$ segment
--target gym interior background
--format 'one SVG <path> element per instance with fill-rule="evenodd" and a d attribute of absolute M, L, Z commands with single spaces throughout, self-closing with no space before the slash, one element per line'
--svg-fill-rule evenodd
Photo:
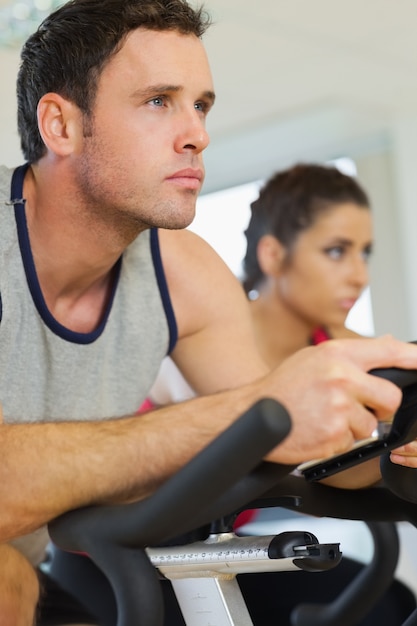
<path fill-rule="evenodd" d="M 207 175 L 203 193 L 209 193 L 263 179 L 278 169 L 300 161 L 327 161 L 346 156 L 354 161 L 358 177 L 371 195 L 375 223 L 375 251 L 371 264 L 371 282 L 373 325 L 375 334 L 390 333 L 404 340 L 417 339 L 417 75 L 417 40 L 415 36 L 417 6 L 413 0 L 403 0 L 399 3 L 383 0 L 336 2 L 329 0 L 259 0 L 206 0 L 205 4 L 215 22 L 205 37 L 216 86 L 217 102 L 207 122 L 212 142 L 206 152 Z M 12 165 L 22 162 L 15 126 L 15 78 L 19 61 L 19 45 L 7 38 L 10 14 L 29 15 L 36 10 L 41 16 L 55 0 L 0 0 L 0 61 L 1 71 L 0 162 Z M 225 216 L 228 208 L 226 203 L 222 210 Z"/>
<path fill-rule="evenodd" d="M 206 182 L 193 227 L 201 234 L 223 230 L 227 221 L 238 235 L 227 262 L 238 272 L 242 228 L 246 227 L 247 206 L 257 184 L 277 170 L 299 161 L 327 162 L 343 158 L 352 165 L 371 198 L 375 225 L 375 250 L 371 262 L 371 296 L 355 328 L 369 334 L 391 333 L 403 340 L 417 339 L 417 42 L 416 36 L 417 6 L 414 0 L 376 0 L 337 2 L 330 0 L 206 0 L 205 4 L 215 22 L 204 38 L 211 63 L 217 95 L 216 105 L 207 120 L 212 142 L 206 152 Z M 0 97 L 2 112 L 0 119 L 0 163 L 12 166 L 22 161 L 16 129 L 15 79 L 19 62 L 19 42 L 10 36 L 10 16 L 26 16 L 49 11 L 51 0 L 0 0 Z M 403 536 L 400 575 L 417 588 L 416 560 L 409 547 L 416 543 Z M 236 219 L 227 219 L 232 213 L 230 195 L 215 196 L 217 211 L 205 208 L 209 195 L 236 187 L 246 190 L 241 206 L 233 209 Z M 346 542 L 363 553 L 363 544 L 356 534 Z"/>

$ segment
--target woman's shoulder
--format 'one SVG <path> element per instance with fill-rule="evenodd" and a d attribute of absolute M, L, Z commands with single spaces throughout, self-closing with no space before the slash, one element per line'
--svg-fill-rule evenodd
<path fill-rule="evenodd" d="M 348 328 L 344 327 L 339 327 L 341 328 L 333 328 L 329 329 L 329 333 L 331 337 L 335 339 L 352 338 L 366 338 L 366 336 L 358 333 Z"/>
<path fill-rule="evenodd" d="M 311 342 L 314 346 L 318 344 L 331 339 L 362 338 L 366 338 L 366 336 L 358 333 L 348 328 L 342 326 L 340 327 L 333 327 L 325 328 L 319 327 L 312 333 Z"/>

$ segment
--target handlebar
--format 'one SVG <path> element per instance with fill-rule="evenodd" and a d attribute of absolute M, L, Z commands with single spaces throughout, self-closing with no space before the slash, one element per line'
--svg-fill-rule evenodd
<path fill-rule="evenodd" d="M 290 418 L 285 408 L 277 402 L 269 398 L 259 401 L 210 444 L 165 483 L 151 496 L 142 501 L 126 505 L 88 507 L 66 513 L 49 524 L 50 537 L 60 547 L 67 551 L 86 552 L 107 576 L 114 590 L 119 611 L 118 626 L 127 626 L 132 623 L 130 614 L 141 615 L 146 626 L 160 626 L 163 620 L 161 591 L 156 572 L 143 548 L 165 542 L 225 515 L 254 506 L 278 506 L 277 498 L 283 497 L 283 490 L 273 487 L 291 472 L 294 467 L 277 465 L 260 461 L 270 450 L 284 440 L 291 428 Z M 393 421 L 390 443 L 409 440 L 417 437 L 417 424 L 412 424 L 417 404 L 417 371 L 391 369 L 375 370 L 371 372 L 392 381 L 404 390 L 403 402 Z M 294 496 L 291 500 L 294 508 L 300 503 Z M 377 455 L 388 448 L 383 446 L 377 451 Z M 351 508 L 348 517 L 352 518 L 353 512 Z"/>
<path fill-rule="evenodd" d="M 344 453 L 313 463 L 306 464 L 301 470 L 307 481 L 318 481 L 371 459 L 377 457 L 417 438 L 417 419 L 415 419 L 417 412 L 417 370 L 404 370 L 397 368 L 387 368 L 370 370 L 371 374 L 391 381 L 403 390 L 403 396 L 401 404 L 394 417 L 389 432 L 378 438 L 367 440 Z M 399 476 L 397 471 L 396 476 Z"/>
<path fill-rule="evenodd" d="M 131 504 L 123 505 L 88 507 L 65 513 L 50 524 L 51 537 L 61 547 L 70 551 L 89 551 L 89 535 L 94 543 L 99 538 L 131 547 L 155 545 L 191 530 L 204 523 L 210 522 L 212 509 L 207 503 L 214 502 L 220 496 L 239 483 L 239 479 L 250 473 L 267 453 L 287 436 L 291 427 L 290 416 L 282 405 L 271 399 L 263 399 L 254 405 L 147 499 Z M 224 514 L 231 512 L 234 507 L 247 503 L 247 500 L 225 504 Z M 288 466 L 277 467 L 278 474 L 285 475 L 293 468 Z M 269 466 L 259 472 L 263 476 L 268 474 Z M 257 492 L 262 494 L 264 486 Z M 103 516 L 107 519 L 103 525 Z"/>
<path fill-rule="evenodd" d="M 293 468 L 260 463 L 260 459 L 287 436 L 291 428 L 290 416 L 282 405 L 271 399 L 263 399 L 253 406 L 146 500 L 128 505 L 89 507 L 68 512 L 49 524 L 50 538 L 65 551 L 86 552 L 107 576 L 114 590 L 119 611 L 118 626 L 129 626 L 132 622 L 131 615 L 141 615 L 146 626 L 159 626 L 162 622 L 162 598 L 157 575 L 144 550 L 146 546 L 155 545 L 213 520 L 218 516 L 228 514 L 265 490 L 266 486 L 289 472 Z"/>

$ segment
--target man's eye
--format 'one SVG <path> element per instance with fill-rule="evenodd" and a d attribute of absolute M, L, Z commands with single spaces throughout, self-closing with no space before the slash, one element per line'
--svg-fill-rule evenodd
<path fill-rule="evenodd" d="M 210 106 L 205 102 L 201 101 L 203 102 L 196 102 L 194 106 L 196 110 L 200 111 L 205 114 L 210 110 Z"/>
<path fill-rule="evenodd" d="M 164 99 L 161 97 L 154 97 L 156 98 L 152 98 L 152 99 L 150 102 L 156 106 L 163 106 L 164 102 Z"/>

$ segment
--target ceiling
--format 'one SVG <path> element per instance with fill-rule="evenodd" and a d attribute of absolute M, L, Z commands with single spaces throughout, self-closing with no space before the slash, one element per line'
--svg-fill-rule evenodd
<path fill-rule="evenodd" d="M 218 105 L 211 122 L 215 133 L 225 133 L 270 121 L 274 118 L 296 115 L 308 109 L 338 103 L 387 114 L 417 112 L 417 39 L 416 35 L 417 7 L 415 0 L 351 0 L 344 2 L 330 0 L 207 0 L 206 5 L 210 10 L 216 22 L 205 38 L 212 65 L 218 96 Z"/>
<path fill-rule="evenodd" d="M 417 114 L 417 3 L 413 0 L 350 0 L 344 3 L 333 0 L 211 0 L 206 0 L 205 5 L 215 22 L 204 37 L 212 67 L 218 99 L 209 119 L 209 128 L 213 140 L 241 134 L 279 122 L 287 122 L 312 113 L 341 107 L 364 114 L 369 120 Z M 0 89 L 3 113 L 0 122 L 0 133 L 17 145 L 14 127 L 14 83 L 18 62 L 18 50 L 0 50 L 2 73 Z M 6 4 L 6 0 L 0 0 L 0 6 Z M 13 158 L 19 152 L 12 149 Z"/>

